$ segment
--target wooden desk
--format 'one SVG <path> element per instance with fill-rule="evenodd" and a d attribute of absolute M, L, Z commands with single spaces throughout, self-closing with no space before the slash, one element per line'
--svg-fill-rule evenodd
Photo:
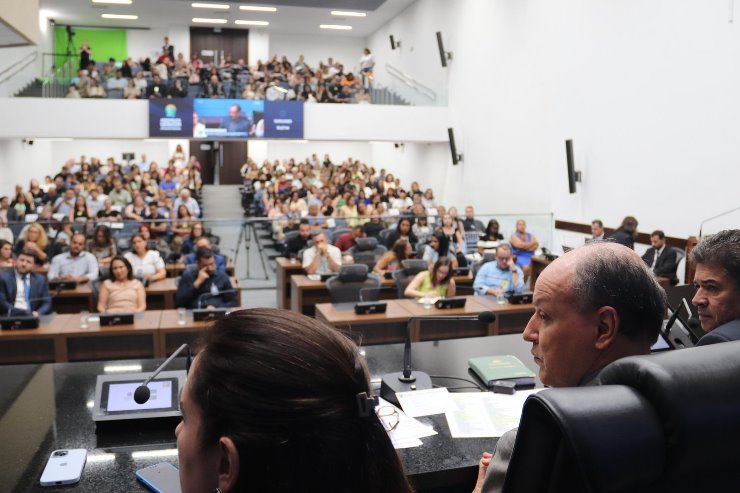
<path fill-rule="evenodd" d="M 522 333 L 528 322 L 534 312 L 534 306 L 531 304 L 510 304 L 508 303 L 500 304 L 496 301 L 496 297 L 488 296 L 476 296 L 475 301 L 496 315 L 496 320 L 492 325 L 490 335 L 515 334 Z"/>
<path fill-rule="evenodd" d="M 79 322 L 79 316 L 68 314 L 57 314 L 55 315 L 41 317 L 41 323 L 38 329 L 8 330 L 0 330 L 0 364 L 31 363 L 62 361 L 66 354 L 66 348 L 63 347 L 64 339 L 61 335 L 65 327 L 74 321 Z"/>
<path fill-rule="evenodd" d="M 276 283 L 277 307 L 283 309 L 291 309 L 290 299 L 291 291 L 291 285 L 290 280 L 293 275 L 300 275 L 304 274 L 301 263 L 296 259 L 290 259 L 283 257 L 276 257 Z"/>
<path fill-rule="evenodd" d="M 168 356 L 178 348 L 181 344 L 186 343 L 192 345 L 196 340 L 201 332 L 209 326 L 211 322 L 194 321 L 192 311 L 188 310 L 184 325 L 178 325 L 178 315 L 177 310 L 164 310 L 161 317 L 159 329 L 159 347 L 162 352 L 158 357 L 164 357 Z"/>
<path fill-rule="evenodd" d="M 485 336 L 493 333 L 494 323 L 484 324 L 472 321 L 451 323 L 442 321 L 432 321 L 424 322 L 416 321 L 411 328 L 411 340 L 415 342 L 426 340 L 437 340 Z M 464 308 L 444 309 L 439 309 L 433 306 L 428 308 L 414 299 L 395 300 L 400 305 L 415 317 L 426 317 L 433 316 L 437 317 L 474 316 L 490 308 L 477 302 L 477 296 L 465 296 L 466 302 Z"/>
<path fill-rule="evenodd" d="M 542 272 L 551 262 L 551 261 L 542 256 L 533 256 L 531 259 L 531 270 L 529 282 L 530 290 L 533 290 L 537 279 Z"/>
<path fill-rule="evenodd" d="M 92 307 L 93 301 L 92 291 L 89 283 L 79 284 L 73 289 L 63 289 L 58 292 L 51 290 L 52 302 L 54 311 L 61 313 L 78 313 L 82 311 L 95 311 L 96 307 Z"/>
<path fill-rule="evenodd" d="M 181 276 L 186 265 L 182 262 L 178 262 L 176 263 L 169 263 L 165 265 L 167 276 L 168 278 L 173 277 Z M 235 275 L 235 265 L 232 259 L 228 259 L 226 267 L 226 272 L 230 277 Z"/>
<path fill-rule="evenodd" d="M 291 294 L 290 299 L 290 310 L 313 316 L 315 313 L 315 305 L 323 303 L 330 303 L 331 299 L 325 282 L 319 281 L 313 281 L 304 275 L 292 275 L 290 278 Z M 380 298 L 384 300 L 391 299 L 396 299 L 398 295 L 396 288 L 396 282 L 392 279 L 383 279 L 381 283 Z M 473 279 L 467 276 L 454 276 L 455 281 L 458 286 L 472 286 Z"/>
<path fill-rule="evenodd" d="M 162 311 L 156 310 L 136 314 L 132 325 L 102 326 L 97 322 L 89 322 L 89 327 L 85 329 L 80 328 L 80 316 L 72 316 L 62 330 L 60 335 L 62 339 L 64 354 L 57 354 L 57 361 L 86 361 L 106 359 L 120 359 L 146 357 L 159 357 L 162 353 L 159 344 L 158 333 Z"/>
<path fill-rule="evenodd" d="M 321 321 L 336 328 L 350 337 L 359 345 L 386 344 L 405 340 L 405 328 L 408 318 L 413 315 L 396 300 L 388 300 L 386 312 L 384 313 L 359 315 L 354 312 L 354 303 L 342 303 L 338 304 L 324 303 L 316 305 L 316 318 Z"/>

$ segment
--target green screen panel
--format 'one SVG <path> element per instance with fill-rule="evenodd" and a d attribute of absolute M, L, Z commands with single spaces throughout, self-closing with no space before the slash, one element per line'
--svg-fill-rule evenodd
<path fill-rule="evenodd" d="M 75 36 L 72 39 L 72 45 L 69 46 L 70 52 L 74 55 L 77 65 L 79 62 L 78 48 L 82 45 L 83 41 L 87 40 L 92 50 L 92 59 L 96 61 L 106 61 L 111 57 L 118 61 L 122 61 L 127 59 L 127 34 L 126 30 L 120 29 L 101 29 L 79 28 L 74 27 Z M 66 27 L 55 27 L 55 49 L 57 54 L 66 54 L 68 46 Z M 58 67 L 64 63 L 65 57 L 58 55 L 56 61 Z"/>

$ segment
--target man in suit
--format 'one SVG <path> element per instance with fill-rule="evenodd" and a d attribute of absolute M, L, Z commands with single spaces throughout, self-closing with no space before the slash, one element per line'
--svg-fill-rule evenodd
<path fill-rule="evenodd" d="M 213 251 L 207 248 L 196 249 L 197 269 L 186 269 L 180 280 L 176 294 L 176 307 L 191 308 L 228 308 L 237 306 L 237 298 L 228 276 L 224 273 L 217 271 Z"/>
<path fill-rule="evenodd" d="M 210 240 L 204 236 L 197 239 L 194 245 L 194 252 L 185 257 L 185 265 L 193 265 L 197 263 L 196 253 L 199 248 L 206 248 L 212 250 L 212 246 Z M 226 261 L 224 256 L 213 253 L 213 255 L 217 271 L 226 273 Z"/>
<path fill-rule="evenodd" d="M 46 279 L 43 275 L 32 272 L 36 258 L 35 250 L 25 249 L 18 255 L 14 269 L 0 272 L 0 315 L 31 315 L 36 316 L 49 314 L 52 310 L 52 304 Z"/>
<path fill-rule="evenodd" d="M 659 229 L 651 233 L 651 246 L 642 257 L 645 262 L 659 279 L 664 278 L 672 285 L 678 284 L 678 279 L 676 275 L 678 260 L 676 251 L 666 246 L 665 236 L 664 232 Z"/>
<path fill-rule="evenodd" d="M 691 302 L 698 308 L 699 319 L 703 331 L 707 333 L 699 340 L 698 345 L 703 345 L 740 340 L 740 230 L 722 230 L 719 233 L 703 238 L 691 253 L 692 262 L 696 267 L 694 281 L 697 291 Z"/>
<path fill-rule="evenodd" d="M 600 219 L 596 219 L 592 221 L 591 226 L 592 240 L 603 240 L 605 235 L 603 223 Z"/>
<path fill-rule="evenodd" d="M 532 353 L 539 370 L 539 378 L 543 384 L 553 387 L 572 387 L 598 384 L 598 373 L 610 363 L 627 356 L 649 354 L 651 346 L 655 343 L 662 325 L 665 302 L 665 293 L 639 256 L 629 248 L 612 242 L 593 242 L 566 253 L 546 267 L 536 281 L 533 300 L 535 311 L 524 330 L 523 338 L 532 344 Z M 489 493 L 501 490 L 514 446 L 517 429 L 504 434 L 497 442 L 493 457 L 489 454 L 484 454 L 479 472 L 479 480 L 475 491 Z M 614 293 L 628 293 L 628 296 L 614 296 Z"/>

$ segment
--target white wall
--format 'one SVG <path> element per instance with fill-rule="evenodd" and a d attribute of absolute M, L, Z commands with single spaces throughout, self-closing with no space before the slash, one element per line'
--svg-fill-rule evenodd
<path fill-rule="evenodd" d="M 305 35 L 296 35 L 277 33 L 271 33 L 269 46 L 270 56 L 277 54 L 279 58 L 286 55 L 291 63 L 295 63 L 298 59 L 299 55 L 303 54 L 310 67 L 317 67 L 320 61 L 326 63 L 328 58 L 332 57 L 335 62 L 340 62 L 344 65 L 345 71 L 357 72 L 362 51 L 366 46 L 366 40 L 362 38 L 343 37 L 334 35 L 319 36 Z"/>
<path fill-rule="evenodd" d="M 141 154 L 146 154 L 148 160 L 157 162 L 162 167 L 166 166 L 169 158 L 172 154 L 168 140 L 87 140 L 78 139 L 71 141 L 53 141 L 51 148 L 51 165 L 56 172 L 70 157 L 78 160 L 81 154 L 85 155 L 88 160 L 92 157 L 96 157 L 103 161 L 112 156 L 116 162 L 122 163 L 122 153 L 134 153 L 137 161 L 140 160 Z M 184 147 L 186 154 L 188 147 Z"/>
<path fill-rule="evenodd" d="M 268 59 L 270 55 L 270 36 L 267 31 L 258 29 L 250 29 L 248 37 L 248 62 L 250 65 L 254 65 L 260 60 L 264 61 Z"/>
<path fill-rule="evenodd" d="M 127 46 L 128 56 L 136 60 L 147 58 L 155 60 L 162 54 L 163 37 L 168 36 L 175 50 L 175 57 L 179 53 L 183 54 L 186 60 L 190 60 L 190 35 L 188 26 L 172 26 L 168 28 L 160 28 L 144 30 L 139 30 L 135 29 L 127 30 Z"/>
<path fill-rule="evenodd" d="M 27 190 L 30 178 L 42 178 L 54 169 L 51 165 L 51 148 L 52 142 L 46 141 L 35 141 L 33 145 L 24 144 L 21 139 L 0 139 L 0 196 L 11 195 L 16 184 L 20 184 Z"/>

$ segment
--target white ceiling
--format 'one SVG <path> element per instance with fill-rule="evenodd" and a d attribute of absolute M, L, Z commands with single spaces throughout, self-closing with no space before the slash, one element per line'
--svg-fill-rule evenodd
<path fill-rule="evenodd" d="M 309 2 L 296 0 L 278 0 L 274 3 L 194 0 L 204 3 L 230 4 L 230 10 L 220 10 L 191 8 L 192 1 L 176 0 L 133 0 L 132 5 L 111 5 L 93 4 L 91 0 L 40 0 L 40 7 L 58 25 L 114 27 L 121 28 L 165 28 L 173 26 L 192 26 L 255 29 L 265 29 L 269 32 L 322 35 L 332 34 L 338 36 L 367 37 L 408 7 L 416 0 L 313 0 Z M 368 14 L 365 18 L 350 17 L 336 17 L 329 14 L 332 9 L 355 11 L 362 6 L 370 7 L 380 4 L 375 11 L 364 11 Z M 238 8 L 239 4 L 274 6 L 278 9 L 276 13 L 243 11 Z M 196 24 L 191 21 L 195 17 L 228 19 L 228 25 Z M 269 27 L 241 26 L 233 24 L 236 19 L 270 21 Z M 102 13 L 139 15 L 137 20 L 110 20 L 101 18 Z M 351 31 L 331 31 L 318 28 L 320 24 L 340 24 L 353 26 Z M 282 6 L 286 3 L 322 5 L 320 7 Z"/>

